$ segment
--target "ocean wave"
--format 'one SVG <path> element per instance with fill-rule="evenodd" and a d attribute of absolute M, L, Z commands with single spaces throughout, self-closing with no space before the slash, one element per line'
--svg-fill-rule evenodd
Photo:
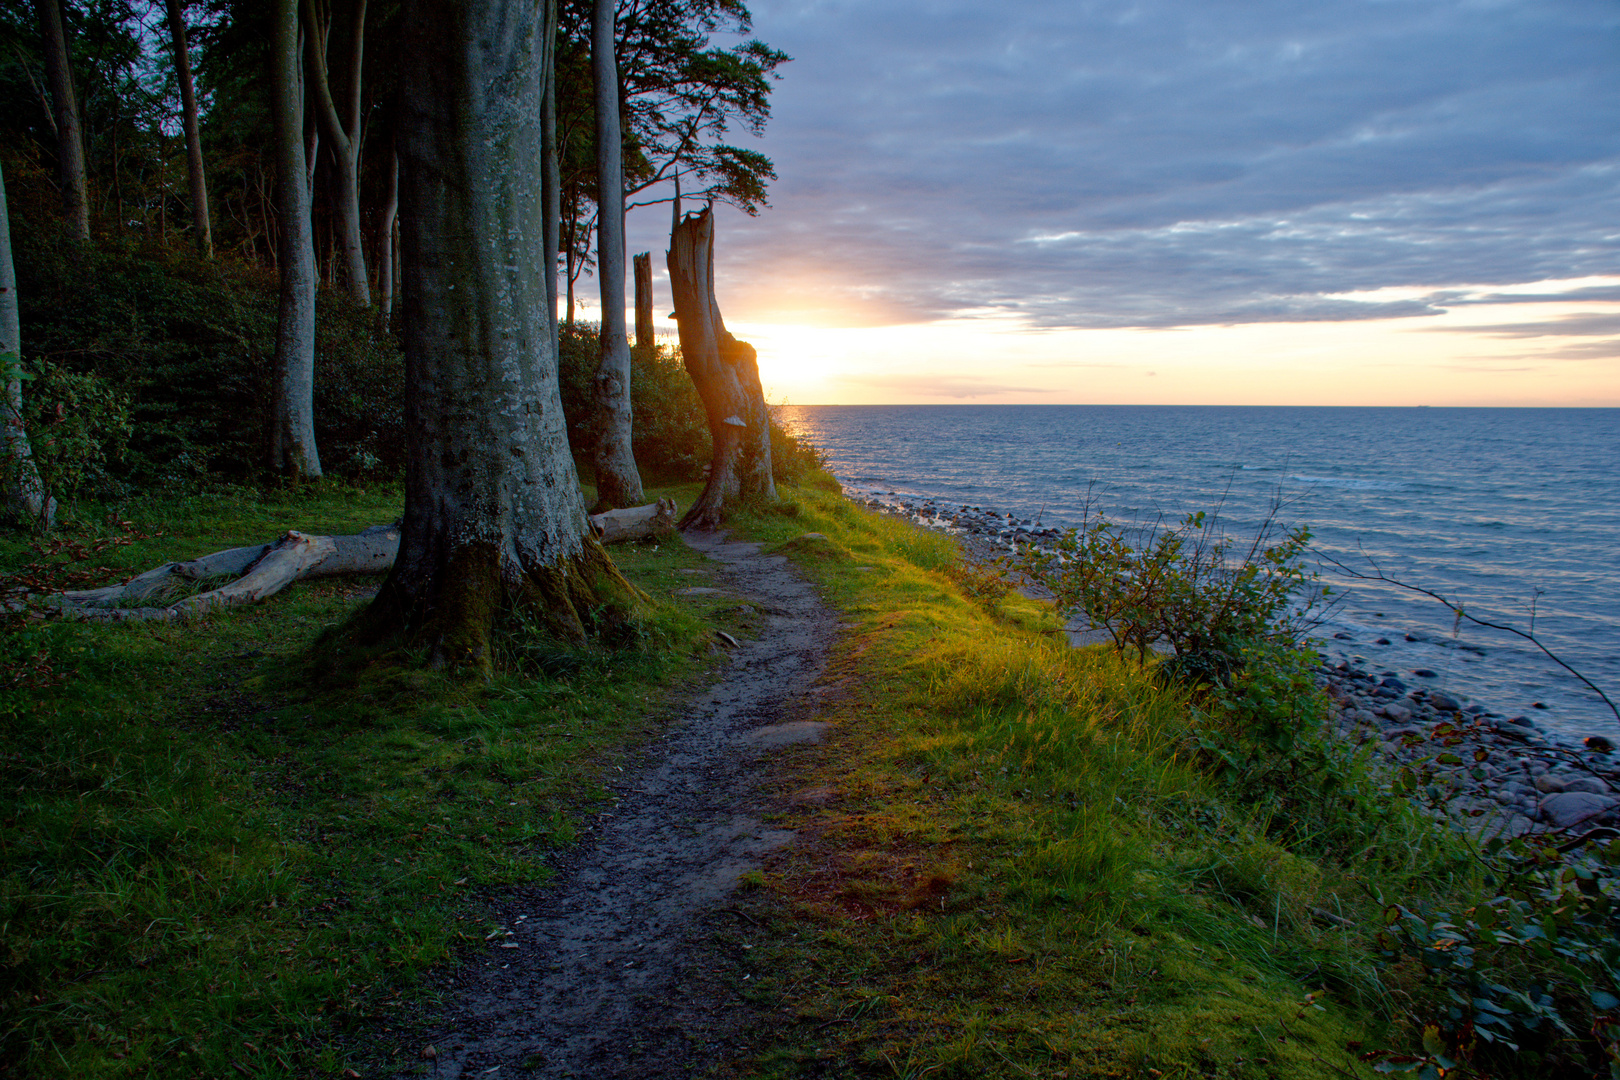
<path fill-rule="evenodd" d="M 1396 491 L 1404 490 L 1406 486 L 1405 482 L 1380 480 L 1351 477 L 1329 477 L 1295 474 L 1291 474 L 1288 479 L 1299 482 L 1327 487 L 1343 488 L 1349 490 Z"/>

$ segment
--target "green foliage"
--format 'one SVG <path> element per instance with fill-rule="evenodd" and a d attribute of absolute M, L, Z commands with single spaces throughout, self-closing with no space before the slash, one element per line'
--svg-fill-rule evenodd
<path fill-rule="evenodd" d="M 274 277 L 236 264 L 203 262 L 186 253 L 133 243 L 78 250 L 55 245 L 49 231 L 20 236 L 16 252 L 25 354 L 44 357 L 67 372 L 98 377 L 128 399 L 131 428 L 128 451 L 107 474 L 136 488 L 193 483 L 211 475 L 238 479 L 259 476 L 265 460 L 273 389 L 277 296 Z M 349 476 L 388 476 L 403 468 L 403 360 L 395 339 L 374 329 L 374 314 L 358 308 L 333 289 L 319 296 L 315 388 L 316 437 L 329 472 Z"/>
<path fill-rule="evenodd" d="M 62 500 L 86 493 L 105 492 L 132 433 L 128 397 L 95 373 L 75 373 L 47 361 L 37 361 L 26 374 L 22 415 L 29 438 L 33 461 L 46 495 Z"/>
<path fill-rule="evenodd" d="M 1198 683 L 1224 683 L 1243 662 L 1243 653 L 1250 643 L 1296 641 L 1310 599 L 1296 608 L 1299 596 L 1314 579 L 1299 563 L 1311 535 L 1306 528 L 1283 530 L 1272 513 L 1246 544 L 1226 534 L 1218 516 L 1199 512 L 1187 515 L 1178 526 L 1131 529 L 1089 512 L 1081 527 L 1068 529 L 1051 549 L 1028 547 L 1009 559 L 1009 567 L 1050 591 L 1060 612 L 1082 616 L 1111 635 L 1118 650 L 1134 649 L 1143 661 L 1156 643 L 1167 642 L 1175 655 L 1166 672 Z"/>
<path fill-rule="evenodd" d="M 1385 1061 L 1414 1070 L 1430 1063 L 1444 1069 L 1463 1062 L 1482 1069 L 1515 1057 L 1620 1076 L 1620 838 L 1597 836 L 1561 847 L 1544 835 L 1486 840 L 1480 853 L 1490 866 L 1488 895 L 1454 915 L 1434 906 L 1387 904 L 1378 943 L 1387 960 L 1416 959 L 1443 996 L 1429 1025 L 1438 1044 L 1427 1048 L 1427 1057 L 1388 1055 Z"/>
<path fill-rule="evenodd" d="M 701 399 L 683 367 L 678 349 L 657 343 L 651 350 L 633 348 L 631 378 L 632 414 L 632 443 L 637 462 L 646 483 L 677 482 L 699 479 L 711 453 L 711 443 Z M 588 449 L 594 441 L 592 382 L 599 363 L 599 324 L 578 322 L 559 328 L 559 382 L 571 446 L 583 475 L 590 476 Z"/>

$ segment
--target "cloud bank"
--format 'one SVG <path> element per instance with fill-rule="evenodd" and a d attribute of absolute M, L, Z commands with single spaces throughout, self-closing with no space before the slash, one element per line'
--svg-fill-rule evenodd
<path fill-rule="evenodd" d="M 775 116 L 760 146 L 781 174 L 760 217 L 721 212 L 718 277 L 723 306 L 732 317 L 849 325 L 901 324 L 988 313 L 1045 328 L 1145 327 L 1384 318 L 1434 313 L 1518 284 L 1620 273 L 1620 7 L 1607 0 L 1354 0 L 1327 5 L 1270 0 L 1013 0 L 1001 3 L 827 0 L 753 0 L 756 34 L 795 56 L 775 94 Z M 630 219 L 635 248 L 662 251 L 667 217 L 648 209 Z M 1586 289 L 1573 296 L 1502 295 L 1497 300 L 1618 299 L 1615 289 Z M 1352 298 L 1392 286 L 1436 290 L 1393 302 Z M 1562 323 L 1549 333 L 1591 338 L 1591 327 Z M 1476 290 L 1465 296 L 1444 289 L 1463 282 Z"/>

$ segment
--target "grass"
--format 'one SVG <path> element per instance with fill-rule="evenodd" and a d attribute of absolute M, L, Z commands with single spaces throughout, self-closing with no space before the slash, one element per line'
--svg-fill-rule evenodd
<path fill-rule="evenodd" d="M 855 508 L 823 480 L 738 518 L 737 528 L 794 559 L 847 621 L 827 676 L 830 744 L 792 749 L 780 759 L 796 846 L 744 881 L 750 979 L 735 988 L 772 1017 L 767 1050 L 722 1069 L 734 1077 L 1334 1077 L 1371 1075 L 1356 1052 L 1412 1042 L 1398 1018 L 1416 977 L 1376 962 L 1379 907 L 1370 894 L 1465 894 L 1471 879 L 1444 837 L 1404 810 L 1361 805 L 1320 830 L 1321 801 L 1305 790 L 1280 804 L 1288 822 L 1263 817 L 1211 782 L 1187 746 L 1185 702 L 1104 649 L 1068 650 L 1049 609 L 964 572 L 952 541 Z M 484 941 L 483 901 L 511 883 L 544 881 L 546 852 L 571 843 L 612 762 L 659 729 L 667 703 L 709 670 L 711 629 L 748 634 L 751 608 L 722 598 L 675 597 L 702 559 L 679 541 L 615 548 L 618 565 L 653 598 L 637 645 L 611 654 L 512 641 L 505 674 L 484 687 L 402 667 L 357 670 L 319 662 L 324 633 L 359 608 L 369 582 L 339 579 L 300 584 L 264 604 L 215 616 L 201 626 L 60 626 L 48 630 L 57 662 L 75 673 L 0 728 L 0 1075 L 55 1077 L 336 1075 L 364 1065 L 344 1033 L 386 1030 L 420 1003 L 416 975 Z M 116 507 L 152 537 L 111 553 L 128 572 L 283 533 L 352 531 L 394 515 L 399 492 L 327 487 L 280 495 L 237 492 Z M 24 559 L 16 545 L 0 548 L 1 567 Z"/>
<path fill-rule="evenodd" d="M 953 542 L 853 508 L 828 488 L 795 491 L 791 506 L 747 518 L 745 531 L 795 558 L 854 624 L 833 665 L 832 752 L 798 758 L 786 822 L 802 840 L 755 881 L 749 899 L 759 923 L 749 996 L 794 1023 L 775 1032 L 771 1050 L 730 1070 L 736 1076 L 1055 1077 L 1059 1076 L 1282 1077 L 1372 1076 L 1356 1055 L 1411 1038 L 1391 1022 L 1405 984 L 1379 966 L 1372 937 L 1381 923 L 1369 889 L 1401 892 L 1465 887 L 1470 875 L 1448 840 L 1407 810 L 1385 804 L 1320 835 L 1260 818 L 1209 781 L 1188 748 L 1185 702 L 1103 648 L 1069 650 L 1049 609 L 1015 594 L 996 599 L 961 572 Z"/>
<path fill-rule="evenodd" d="M 299 584 L 263 604 L 190 625 L 55 626 L 49 631 L 58 668 L 73 672 L 66 684 L 37 694 L 0 731 L 0 1074 L 41 1077 L 333 1075 L 349 1064 L 337 1035 L 360 1024 L 385 1026 L 412 999 L 412 976 L 484 938 L 478 900 L 509 883 L 545 880 L 547 851 L 573 842 L 579 816 L 604 794 L 599 779 L 614 759 L 658 729 L 663 702 L 702 675 L 710 662 L 710 625 L 745 634 L 742 616 L 699 598 L 668 599 L 703 559 L 678 541 L 616 547 L 618 565 L 653 598 L 638 646 L 611 654 L 553 651 L 484 687 L 400 667 L 344 672 L 311 664 L 321 634 L 356 611 L 373 581 L 336 579 Z M 161 536 L 110 553 L 127 572 L 237 544 L 262 542 L 292 527 L 311 532 L 349 532 L 397 514 L 397 492 L 325 488 L 281 497 L 242 493 L 125 505 L 118 514 Z M 1 553 L 13 566 L 25 556 L 16 545 Z"/>

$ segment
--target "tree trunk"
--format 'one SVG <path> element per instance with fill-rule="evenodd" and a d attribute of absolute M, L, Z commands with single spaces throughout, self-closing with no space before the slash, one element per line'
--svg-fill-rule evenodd
<path fill-rule="evenodd" d="M 331 87 L 326 57 L 330 21 L 319 20 L 313 0 L 303 0 L 309 43 L 310 86 L 315 104 L 315 117 L 330 147 L 336 168 L 333 207 L 345 283 L 352 300 L 363 306 L 370 306 L 370 290 L 360 224 L 359 167 L 361 135 L 361 98 L 365 20 L 367 0 L 352 0 L 345 108 L 345 116 L 340 118 Z"/>
<path fill-rule="evenodd" d="M 303 89 L 300 74 L 297 0 L 276 0 L 271 53 L 272 105 L 277 173 L 276 183 L 279 236 L 280 297 L 277 338 L 275 399 L 271 437 L 271 466 L 296 480 L 322 476 L 313 425 L 313 386 L 315 326 L 315 270 L 309 187 L 303 137 Z"/>
<path fill-rule="evenodd" d="M 404 633 L 427 648 L 431 663 L 489 671 L 491 629 L 513 610 L 534 619 L 549 633 L 574 640 L 621 619 L 636 595 L 590 532 L 567 440 L 545 283 L 542 85 L 552 41 L 544 34 L 542 5 L 529 0 L 407 0 L 402 13 L 402 53 L 414 60 L 402 71 L 400 133 L 403 264 L 403 340 L 406 363 L 407 459 L 405 512 L 398 560 L 359 629 L 362 636 L 385 639 Z"/>
<path fill-rule="evenodd" d="M 653 291 L 650 252 L 635 255 L 633 259 L 635 291 L 635 322 L 636 348 L 644 352 L 652 350 L 655 344 L 654 334 Z"/>
<path fill-rule="evenodd" d="M 545 172 L 543 179 L 545 208 L 543 250 L 546 261 L 545 279 L 547 295 L 547 308 L 551 321 L 553 353 L 558 351 L 557 301 L 558 297 L 557 266 L 560 254 L 561 234 L 561 162 L 558 142 L 556 89 L 557 83 L 556 50 L 554 46 L 547 51 L 542 112 L 542 162 Z M 547 0 L 545 8 L 544 40 L 554 43 L 557 39 L 559 18 L 558 0 Z M 570 293 L 568 320 L 572 323 L 572 301 Z"/>
<path fill-rule="evenodd" d="M 204 162 L 200 140 L 200 133 L 182 0 L 167 0 L 167 10 L 174 55 L 175 68 L 181 96 L 188 160 L 188 168 L 193 217 L 194 241 L 205 259 L 213 259 L 213 249 Z"/>
<path fill-rule="evenodd" d="M 46 532 L 53 524 L 55 501 L 43 489 L 22 418 L 20 321 L 19 302 L 10 240 L 9 219 L 3 173 L 0 173 L 0 375 L 4 380 L 4 401 L 0 405 L 0 466 L 3 473 L 4 516 Z"/>
<path fill-rule="evenodd" d="M 681 527 L 715 528 L 722 522 L 726 508 L 738 499 L 776 499 L 770 451 L 769 420 L 759 376 L 755 349 L 726 331 L 714 293 L 713 260 L 714 237 L 712 207 L 682 218 L 676 197 L 670 250 L 667 257 L 679 337 L 685 366 L 703 402 L 714 448 L 705 490 L 681 522 Z"/>
<path fill-rule="evenodd" d="M 596 476 L 596 512 L 642 503 L 644 496 L 632 449 L 631 358 L 626 334 L 624 297 L 625 259 L 623 176 L 615 27 L 616 0 L 594 0 L 591 49 L 594 92 L 598 200 L 597 265 L 601 304 L 599 363 L 593 383 L 594 422 L 592 455 Z"/>
<path fill-rule="evenodd" d="M 394 239 L 399 203 L 399 155 L 393 153 L 389 185 L 378 232 L 379 246 L 378 256 L 380 304 L 379 325 L 386 330 L 393 311 L 395 286 L 394 269 Z"/>
<path fill-rule="evenodd" d="M 41 26 L 46 74 L 54 109 L 58 154 L 58 175 L 66 216 L 81 240 L 89 241 L 90 233 L 86 169 L 80 121 L 59 0 L 35 0 L 36 12 Z"/>

